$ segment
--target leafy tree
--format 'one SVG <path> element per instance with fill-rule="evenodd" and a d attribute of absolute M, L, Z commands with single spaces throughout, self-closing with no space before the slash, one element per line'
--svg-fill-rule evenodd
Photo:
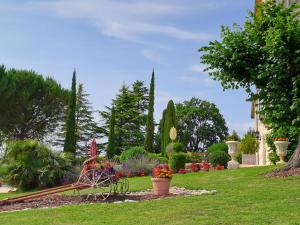
<path fill-rule="evenodd" d="M 46 78 L 32 71 L 11 69 L 7 71 L 3 64 L 0 68 L 0 120 L 0 132 L 5 139 L 25 139 L 32 138 L 42 140 L 49 134 L 53 132 L 57 126 L 58 122 L 62 120 L 63 110 L 67 102 L 68 95 L 68 91 L 64 89 L 55 81 L 51 78 Z"/>
<path fill-rule="evenodd" d="M 86 143 L 90 141 L 93 138 L 100 138 L 101 136 L 101 131 L 94 119 L 93 114 L 94 112 L 90 102 L 89 102 L 88 98 L 89 94 L 85 93 L 83 89 L 83 84 L 79 84 L 77 93 L 76 106 L 76 113 L 75 111 L 76 119 L 76 145 L 77 153 L 84 155 L 85 153 L 86 147 Z"/>
<path fill-rule="evenodd" d="M 233 130 L 231 134 L 231 136 L 230 134 L 227 138 L 227 141 L 241 141 L 241 139 L 235 130 Z"/>
<path fill-rule="evenodd" d="M 161 123 L 161 151 L 164 156 L 166 155 L 166 148 L 171 141 L 170 136 L 170 131 L 172 127 L 176 127 L 176 115 L 174 102 L 171 99 L 168 103 L 166 110 L 163 113 L 163 117 Z"/>
<path fill-rule="evenodd" d="M 115 98 L 112 102 L 112 105 L 115 109 L 115 154 L 120 155 L 121 152 L 133 146 L 143 146 L 145 142 L 145 136 L 146 116 L 145 112 L 147 108 L 148 102 L 148 89 L 144 87 L 144 83 L 141 81 L 137 81 L 130 87 L 128 87 L 124 84 Z M 100 116 L 102 120 L 102 128 L 108 137 L 109 132 L 109 124 L 111 116 L 111 107 L 106 107 L 106 110 L 100 112 Z"/>
<path fill-rule="evenodd" d="M 115 157 L 115 125 L 116 121 L 115 108 L 113 107 L 111 111 L 110 125 L 109 132 L 108 140 L 107 155 L 108 159 L 113 158 L 114 155 Z"/>
<path fill-rule="evenodd" d="M 76 72 L 74 69 L 72 80 L 71 94 L 70 95 L 68 109 L 68 114 L 66 122 L 66 134 L 64 146 L 64 152 L 69 152 L 75 155 L 76 153 Z"/>
<path fill-rule="evenodd" d="M 220 113 L 216 105 L 207 101 L 203 101 L 197 98 L 192 98 L 191 100 L 176 104 L 176 111 L 178 134 L 178 140 L 183 143 L 186 149 L 190 151 L 202 151 L 206 150 L 208 146 L 219 142 L 225 139 L 228 134 L 228 129 L 225 121 L 223 117 Z"/>
<path fill-rule="evenodd" d="M 159 129 L 158 131 L 160 139 L 160 151 L 165 157 L 166 153 L 166 148 L 167 144 L 165 143 L 164 132 L 165 124 L 167 109 L 166 109 L 163 111 L 162 118 L 160 121 Z"/>
<path fill-rule="evenodd" d="M 155 82 L 154 71 L 153 71 L 150 85 L 149 100 L 148 114 L 147 118 L 146 135 L 146 150 L 149 152 L 153 152 L 154 144 L 154 131 L 155 127 L 154 122 L 154 90 Z"/>
<path fill-rule="evenodd" d="M 299 134 L 300 120 L 300 29 L 300 22 L 297 18 L 299 14 L 294 11 L 298 7 L 294 4 L 286 8 L 282 4 L 278 4 L 275 0 L 271 0 L 259 5 L 256 16 L 251 12 L 243 27 L 235 25 L 232 30 L 228 27 L 222 27 L 222 40 L 210 42 L 209 46 L 203 47 L 199 50 L 203 53 L 201 62 L 208 65 L 209 75 L 215 79 L 220 81 L 224 89 L 244 88 L 252 100 L 258 99 L 262 107 L 259 113 L 264 116 L 264 123 L 275 131 L 281 128 L 287 129 L 289 134 L 295 134 L 289 137 L 294 143 L 296 134 Z M 300 167 L 300 146 L 299 151 L 295 151 L 289 164 L 285 169 Z M 256 87 L 255 91 L 252 87 Z"/>

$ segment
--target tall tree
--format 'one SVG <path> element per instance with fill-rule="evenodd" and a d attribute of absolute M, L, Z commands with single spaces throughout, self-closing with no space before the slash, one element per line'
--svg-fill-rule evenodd
<path fill-rule="evenodd" d="M 264 115 L 264 123 L 275 131 L 284 128 L 291 141 L 295 144 L 297 135 L 300 131 L 300 44 L 300 22 L 298 18 L 299 14 L 294 10 L 298 7 L 294 4 L 286 8 L 283 4 L 279 4 L 274 0 L 270 0 L 265 3 L 261 3 L 255 16 L 252 12 L 242 27 L 236 25 L 232 30 L 228 27 L 222 27 L 222 40 L 210 42 L 209 45 L 200 49 L 203 55 L 201 57 L 203 63 L 209 66 L 207 69 L 213 78 L 220 81 L 224 89 L 229 89 L 244 88 L 253 100 L 259 99 L 261 106 L 260 114 Z M 300 147 L 294 153 L 286 169 L 300 167 Z M 257 91 L 253 90 L 252 86 L 256 87 Z"/>
<path fill-rule="evenodd" d="M 159 127 L 158 131 L 160 135 L 159 134 L 160 138 L 160 151 L 164 156 L 165 154 L 166 146 L 165 142 L 164 133 L 165 124 L 167 109 L 166 109 L 163 111 L 162 118 L 160 121 Z"/>
<path fill-rule="evenodd" d="M 76 119 L 76 144 L 77 154 L 82 155 L 86 154 L 85 153 L 86 147 L 86 143 L 90 141 L 93 138 L 99 138 L 101 137 L 101 133 L 100 129 L 95 120 L 93 114 L 95 112 L 92 107 L 91 104 L 88 99 L 89 95 L 85 92 L 83 88 L 83 84 L 79 84 L 77 93 L 76 106 L 76 113 L 75 111 Z"/>
<path fill-rule="evenodd" d="M 153 70 L 151 79 L 149 95 L 149 102 L 147 119 L 146 130 L 146 150 L 149 152 L 153 152 L 154 138 L 154 131 L 155 127 L 154 122 L 154 93 L 155 83 L 154 70 Z"/>
<path fill-rule="evenodd" d="M 166 153 L 166 148 L 169 143 L 171 143 L 170 135 L 170 131 L 172 127 L 176 127 L 176 114 L 174 102 L 171 99 L 168 103 L 166 110 L 163 113 L 163 117 L 161 123 L 161 151 L 164 156 Z"/>
<path fill-rule="evenodd" d="M 3 64 L 0 68 L 0 132 L 5 139 L 37 139 L 41 141 L 48 135 L 54 131 L 58 123 L 62 118 L 63 111 L 64 107 L 67 103 L 68 95 L 68 91 L 62 88 L 56 81 L 48 77 L 46 78 L 32 71 L 11 69 L 7 71 Z"/>
<path fill-rule="evenodd" d="M 144 87 L 144 83 L 140 81 L 136 81 L 130 88 L 124 84 L 115 98 L 112 102 L 112 107 L 114 107 L 116 116 L 115 117 L 116 124 L 115 127 L 115 153 L 118 155 L 123 151 L 130 147 L 135 146 L 143 146 L 145 141 L 145 134 L 146 116 L 145 112 L 147 108 L 148 102 L 148 89 Z M 106 110 L 100 112 L 100 116 L 102 121 L 102 127 L 106 132 L 107 137 L 109 133 L 109 124 L 111 116 L 111 107 L 106 107 Z"/>
<path fill-rule="evenodd" d="M 115 127 L 116 121 L 115 108 L 113 107 L 111 111 L 110 122 L 109 129 L 108 142 L 107 153 L 107 157 L 110 159 L 114 157 L 115 155 Z"/>
<path fill-rule="evenodd" d="M 64 146 L 64 152 L 69 152 L 75 155 L 76 153 L 76 72 L 74 69 L 72 80 L 72 85 L 71 90 L 68 107 L 68 111 L 66 123 L 66 134 Z"/>
<path fill-rule="evenodd" d="M 206 150 L 208 146 L 219 142 L 225 139 L 228 134 L 228 129 L 225 121 L 223 117 L 220 113 L 216 105 L 207 101 L 203 101 L 197 98 L 193 98 L 188 101 L 184 101 L 183 103 L 176 104 L 176 113 L 178 133 L 178 140 L 183 143 L 186 149 L 190 151 L 202 151 Z"/>

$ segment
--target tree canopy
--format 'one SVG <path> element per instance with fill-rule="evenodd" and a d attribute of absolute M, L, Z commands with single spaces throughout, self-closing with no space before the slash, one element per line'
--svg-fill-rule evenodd
<path fill-rule="evenodd" d="M 183 143 L 186 149 L 190 151 L 202 151 L 206 150 L 208 146 L 219 142 L 224 140 L 228 134 L 228 129 L 225 121 L 223 117 L 220 113 L 216 105 L 207 101 L 203 101 L 197 98 L 191 98 L 193 99 L 176 104 L 176 111 L 178 134 L 178 140 Z"/>
<path fill-rule="evenodd" d="M 201 63 L 208 65 L 207 69 L 212 78 L 220 81 L 224 89 L 229 89 L 244 88 L 249 95 L 250 99 L 255 100 L 259 99 L 261 107 L 259 113 L 263 115 L 265 124 L 275 130 L 282 128 L 286 129 L 286 135 L 290 135 L 299 133 L 300 123 L 300 22 L 298 18 L 299 14 L 296 11 L 297 6 L 294 4 L 286 8 L 274 0 L 270 0 L 265 3 L 260 4 L 257 9 L 257 14 L 251 13 L 243 26 L 234 25 L 233 28 L 223 26 L 221 30 L 221 41 L 216 41 L 210 42 L 208 46 L 200 48 L 201 55 Z"/>
<path fill-rule="evenodd" d="M 43 140 L 45 136 L 54 131 L 58 123 L 62 118 L 65 104 L 66 106 L 68 95 L 68 91 L 64 89 L 55 81 L 49 77 L 45 78 L 33 71 L 12 69 L 8 70 L 2 65 L 0 69 L 0 133 L 5 137 L 9 139 L 26 139 L 35 138 L 33 139 Z"/>

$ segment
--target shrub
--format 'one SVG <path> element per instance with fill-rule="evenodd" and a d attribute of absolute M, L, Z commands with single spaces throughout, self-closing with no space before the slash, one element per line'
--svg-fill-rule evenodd
<path fill-rule="evenodd" d="M 225 152 L 221 151 L 215 151 L 211 153 L 210 153 L 208 157 L 209 158 L 209 162 L 214 166 L 218 165 L 218 164 L 225 167 L 226 169 L 228 161 L 230 160 L 230 156 Z"/>
<path fill-rule="evenodd" d="M 159 153 L 160 154 L 153 153 L 149 153 L 148 156 L 150 159 L 158 160 L 160 164 L 167 164 L 168 162 L 168 158 L 167 158 L 161 155 L 163 154 Z"/>
<path fill-rule="evenodd" d="M 143 148 L 145 147 L 132 147 L 127 150 L 123 151 L 120 156 L 120 160 L 123 161 L 125 161 L 129 159 L 134 158 L 140 155 L 146 155 L 147 153 L 145 149 Z"/>
<path fill-rule="evenodd" d="M 269 158 L 271 162 L 275 165 L 277 164 L 275 163 L 279 161 L 279 157 L 278 156 L 275 152 L 271 152 L 269 155 Z"/>
<path fill-rule="evenodd" d="M 222 151 L 228 153 L 228 145 L 226 143 L 222 142 L 219 143 L 215 144 L 214 144 L 209 147 L 208 148 L 207 150 L 208 154 L 209 154 L 215 151 Z"/>
<path fill-rule="evenodd" d="M 34 140 L 27 140 L 25 141 L 17 141 L 8 143 L 4 160 L 4 163 L 8 164 L 8 172 L 4 175 L 7 181 L 10 185 L 15 186 L 22 190 L 32 189 L 35 188 L 50 187 L 62 184 L 64 178 L 70 170 L 72 163 L 66 159 L 61 158 L 59 155 L 53 152 L 47 147 L 41 144 Z"/>
<path fill-rule="evenodd" d="M 159 164 L 159 161 L 156 159 L 152 159 L 148 157 L 145 155 L 139 155 L 135 157 L 122 162 L 121 165 L 115 165 L 114 168 L 118 173 L 122 173 L 127 176 L 131 177 L 132 176 L 138 176 L 142 174 L 147 175 L 151 174 L 154 167 Z"/>
<path fill-rule="evenodd" d="M 171 143 L 166 147 L 167 155 L 169 156 L 173 153 L 186 152 L 184 148 L 184 145 L 182 143 L 178 142 L 173 142 L 175 143 Z"/>
<path fill-rule="evenodd" d="M 249 134 L 246 134 L 244 138 L 242 140 L 240 144 L 240 149 L 242 153 L 247 154 L 255 154 L 253 153 L 257 152 L 258 148 L 258 143 L 256 139 L 253 135 Z"/>
<path fill-rule="evenodd" d="M 172 169 L 177 172 L 180 169 L 184 169 L 185 167 L 186 160 L 187 158 L 187 154 L 185 153 L 174 153 L 170 155 L 169 163 L 171 168 Z"/>
<path fill-rule="evenodd" d="M 201 163 L 205 158 L 206 157 L 200 154 L 199 153 L 189 152 L 187 156 L 187 161 L 185 162 L 190 163 Z"/>

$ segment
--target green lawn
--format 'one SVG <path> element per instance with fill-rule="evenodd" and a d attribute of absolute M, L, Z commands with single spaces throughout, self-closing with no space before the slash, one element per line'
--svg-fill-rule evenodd
<path fill-rule="evenodd" d="M 282 179 L 264 178 L 261 174 L 273 168 L 270 167 L 261 167 L 257 168 L 247 168 L 235 170 L 219 171 L 207 173 L 197 173 L 182 175 L 176 175 L 172 182 L 173 185 L 193 189 L 215 189 L 219 192 L 215 195 L 187 197 L 180 197 L 136 203 L 112 204 L 98 204 L 74 206 L 69 206 L 53 209 L 47 209 L 33 210 L 0 214 L 0 221 L 1 225 L 7 224 L 10 225 L 44 225 L 51 224 L 56 225 L 119 224 L 137 224 L 168 224 L 172 225 L 181 224 L 260 224 L 278 224 L 282 225 L 287 224 L 300 224 L 300 214 L 299 210 L 300 194 L 300 177 L 291 177 Z M 149 177 L 129 179 L 132 190 L 141 190 L 149 188 L 151 185 Z M 2 195 L 0 197 L 3 198 L 6 196 Z"/>

